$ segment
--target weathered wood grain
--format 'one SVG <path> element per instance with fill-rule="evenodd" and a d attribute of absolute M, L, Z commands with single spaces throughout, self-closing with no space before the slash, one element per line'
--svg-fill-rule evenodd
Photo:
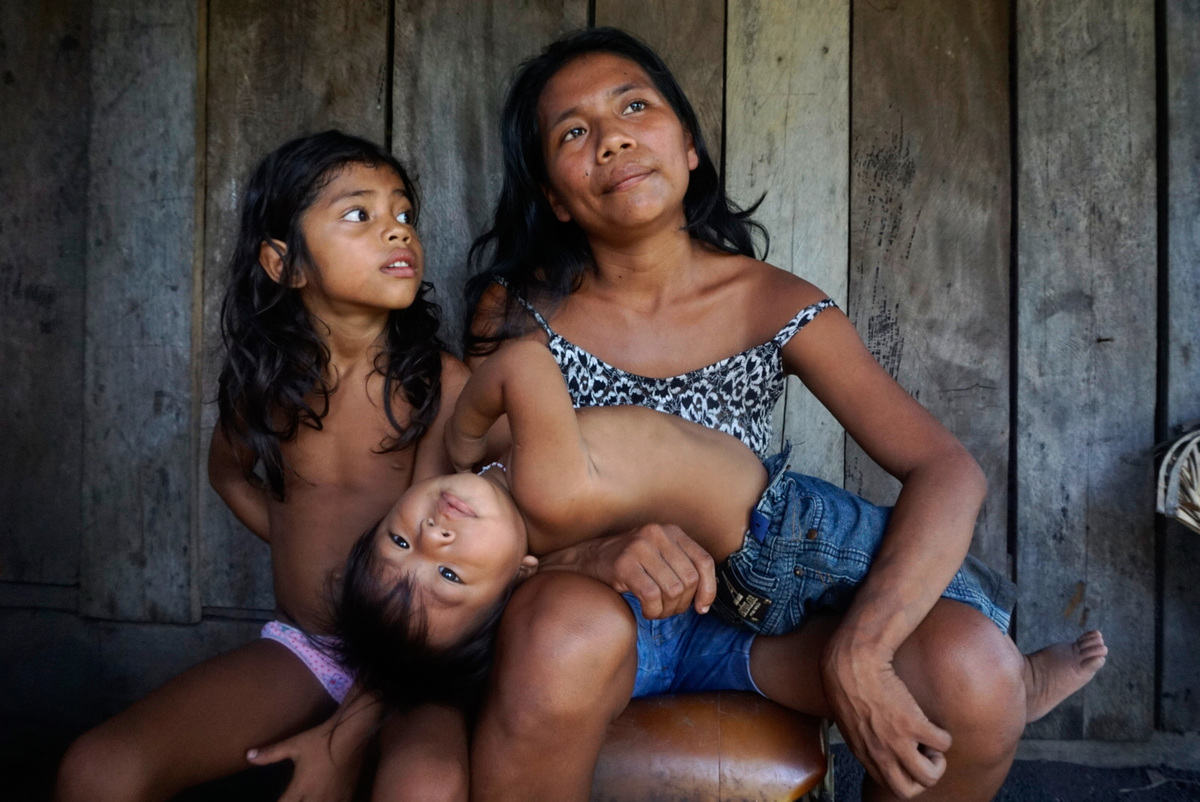
<path fill-rule="evenodd" d="M 1154 9 L 1151 0 L 1101 0 L 1083 5 L 1069 0 L 1020 0 L 1017 5 L 1018 193 L 1017 576 L 1020 592 L 1017 625 L 1018 644 L 1026 651 L 1098 626 L 1104 633 L 1115 657 L 1090 685 L 1028 731 L 1033 737 L 1126 740 L 1148 737 L 1153 723 L 1155 577 L 1151 464 L 1155 403 L 1156 291 Z"/>
<path fill-rule="evenodd" d="M 435 285 L 442 310 L 444 339 L 457 350 L 465 312 L 462 290 L 466 275 L 466 256 L 472 240 L 488 226 L 500 186 L 499 110 L 509 77 L 521 61 L 536 54 L 560 34 L 587 25 L 586 0 L 530 0 L 518 4 L 491 0 L 448 0 L 441 2 L 396 0 L 393 108 L 393 152 L 417 174 L 424 207 L 418 229 L 425 250 L 427 278 Z"/>
<path fill-rule="evenodd" d="M 1009 437 L 1009 345 L 1010 181 L 1008 71 L 1009 34 L 1008 5 L 1000 0 L 966 3 L 944 0 L 915 3 L 876 3 L 854 2 L 849 312 L 870 349 L 888 372 L 960 439 L 981 464 L 989 482 L 989 494 L 980 514 L 971 551 L 1000 570 L 1007 570 L 1007 484 Z M 851 442 L 846 447 L 846 486 L 882 503 L 892 499 L 899 485 Z"/>
<path fill-rule="evenodd" d="M 389 0 L 344 3 L 333 0 L 303 0 L 282 5 L 268 0 L 210 0 L 208 41 L 207 180 L 204 274 L 204 400 L 215 400 L 216 378 L 220 368 L 219 313 L 237 221 L 237 206 L 242 185 L 259 160 L 273 148 L 299 135 L 335 128 L 384 143 L 387 94 Z M 263 543 L 243 529 L 204 480 L 200 497 L 203 591 L 204 606 L 264 609 L 273 607 L 269 551 Z M 204 409 L 197 459 L 202 478 L 217 408 L 211 402 Z"/>
<path fill-rule="evenodd" d="M 817 284 L 845 309 L 847 282 L 847 230 L 849 215 L 849 3 L 841 0 L 798 4 L 739 0 L 728 4 L 726 79 L 726 182 L 730 196 L 745 207 L 767 193 L 755 217 L 766 226 L 771 236 L 769 262 Z M 776 429 L 794 445 L 792 469 L 842 484 L 844 465 L 844 431 L 797 379 L 789 378 Z"/>
<path fill-rule="evenodd" d="M 1200 258 L 1200 0 L 1166 0 L 1166 43 L 1168 138 L 1168 288 L 1167 422 L 1170 436 L 1179 435 L 1178 427 L 1200 424 Z M 1195 566 L 1200 565 L 1200 538 L 1180 525 L 1169 524 L 1166 531 L 1162 609 L 1162 727 L 1177 732 L 1200 730 L 1200 665 L 1196 652 L 1196 634 L 1200 629 L 1200 585 L 1195 580 Z"/>
<path fill-rule="evenodd" d="M 89 150 L 85 348 L 83 541 L 81 573 L 81 611 L 92 617 L 173 622 L 197 620 L 199 613 L 191 503 L 193 486 L 191 349 L 196 189 L 195 185 L 198 12 L 195 5 L 141 1 L 92 3 L 90 82 L 92 101 Z"/>
<path fill-rule="evenodd" d="M 34 4 L 5 3 L 0 6 L 0 106 L 5 111 L 0 129 L 0 197 L 6 199 L 0 217 L 0 404 L 6 422 L 0 444 L 0 581 L 75 584 L 79 571 L 82 411 L 83 326 L 86 206 L 80 196 L 87 180 L 88 56 L 88 3 L 78 0 Z"/>
<path fill-rule="evenodd" d="M 706 143 L 719 169 L 721 165 L 720 155 L 723 147 L 723 89 L 724 83 L 723 56 L 725 41 L 725 3 L 721 0 L 693 0 L 683 3 L 666 0 L 595 0 L 594 25 L 617 27 L 636 35 L 655 49 L 668 65 L 696 111 Z"/>

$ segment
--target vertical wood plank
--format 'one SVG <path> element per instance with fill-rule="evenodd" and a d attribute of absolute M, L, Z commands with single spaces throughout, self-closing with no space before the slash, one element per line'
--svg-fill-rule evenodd
<path fill-rule="evenodd" d="M 466 256 L 472 240 L 488 226 L 500 186 L 499 108 L 510 76 L 520 62 L 534 55 L 564 32 L 587 25 L 587 0 L 530 0 L 520 3 L 473 0 L 396 0 L 393 108 L 393 152 L 417 174 L 424 204 L 418 230 L 425 250 L 427 279 L 434 283 L 442 310 L 444 340 L 457 350 L 465 312 L 462 291 L 466 276 Z"/>
<path fill-rule="evenodd" d="M 1166 42 L 1168 137 L 1168 288 L 1167 421 L 1171 437 L 1179 434 L 1179 427 L 1200 423 L 1200 307 L 1197 303 L 1200 280 L 1200 0 L 1166 0 Z M 1165 541 L 1163 599 L 1162 727 L 1179 732 L 1200 730 L 1200 663 L 1196 658 L 1196 632 L 1200 630 L 1200 585 L 1194 580 L 1195 566 L 1200 565 L 1200 538 L 1179 524 L 1168 524 Z"/>
<path fill-rule="evenodd" d="M 705 140 L 717 166 L 721 168 L 724 71 L 723 58 L 725 39 L 725 0 L 689 0 L 685 3 L 668 0 L 595 0 L 595 21 L 596 26 L 611 26 L 623 29 L 637 36 L 655 49 L 668 65 L 696 111 Z"/>
<path fill-rule="evenodd" d="M 1100 0 L 1085 4 L 1063 0 L 1020 0 L 1017 5 L 1018 176 L 1018 350 L 1017 419 L 1018 643 L 1026 650 L 1078 635 L 1083 628 L 1100 627 L 1116 656 L 1096 680 L 1026 732 L 1034 737 L 1126 740 L 1148 737 L 1153 722 L 1154 580 L 1153 490 L 1150 459 L 1155 412 L 1156 290 L 1154 4 L 1151 0 Z"/>
<path fill-rule="evenodd" d="M 877 360 L 967 446 L 982 466 L 990 489 L 980 515 L 971 551 L 1000 570 L 1007 569 L 1007 502 L 1009 431 L 1009 357 L 1010 167 L 1008 78 L 1009 42 L 1008 6 L 1003 0 L 879 3 L 857 0 L 854 5 L 852 104 L 850 259 L 849 312 Z M 882 503 L 894 498 L 898 484 L 851 442 L 847 444 L 846 486 Z"/>
<path fill-rule="evenodd" d="M 388 59 L 388 0 L 345 3 L 335 0 L 303 0 L 282 5 L 268 0 L 210 0 L 208 68 L 207 161 L 203 323 L 205 348 L 204 399 L 214 400 L 220 363 L 219 310 L 236 230 L 240 190 L 258 161 L 272 149 L 297 136 L 334 128 L 384 143 Z M 272 581 L 268 548 L 237 522 L 204 479 L 201 493 L 202 567 L 205 606 L 262 609 L 273 608 Z M 208 444 L 216 417 L 215 403 L 204 409 L 198 460 L 204 478 Z"/>
<path fill-rule="evenodd" d="M 92 96 L 89 154 L 84 424 L 83 521 L 81 611 L 92 617 L 173 622 L 197 620 L 199 611 L 192 526 L 191 381 L 192 273 L 194 241 L 198 14 L 196 5 L 99 1 L 92 4 L 91 92 Z"/>
<path fill-rule="evenodd" d="M 769 262 L 817 284 L 845 309 L 847 281 L 849 126 L 849 0 L 786 4 L 752 0 L 731 0 L 728 5 L 726 84 L 726 181 L 730 196 L 745 207 L 766 193 L 756 217 L 771 233 Z M 782 436 L 793 443 L 792 469 L 841 484 L 844 470 L 844 430 L 796 378 L 790 377 L 783 402 Z"/>
<path fill-rule="evenodd" d="M 0 376 L 0 403 L 6 422 L 0 444 L 0 581 L 70 585 L 78 581 L 81 516 L 80 503 L 82 464 L 83 329 L 86 207 L 81 189 L 86 184 L 89 81 L 87 67 L 90 32 L 86 0 L 65 0 L 34 4 L 10 3 L 0 4 L 0 108 L 4 108 L 4 123 L 0 128 L 0 197 L 6 199 L 0 217 Z"/>

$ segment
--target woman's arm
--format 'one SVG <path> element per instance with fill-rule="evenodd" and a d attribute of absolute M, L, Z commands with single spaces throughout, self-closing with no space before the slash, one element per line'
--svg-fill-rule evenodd
<path fill-rule="evenodd" d="M 245 449 L 239 454 L 227 437 L 223 426 L 218 422 L 213 431 L 208 460 L 208 472 L 211 485 L 238 519 L 253 533 L 264 541 L 270 542 L 268 507 L 270 494 L 261 483 L 249 481 L 246 477 L 254 462 L 253 456 Z"/>
<path fill-rule="evenodd" d="M 785 364 L 834 415 L 866 453 L 903 484 L 885 538 L 868 574 L 824 652 L 822 666 L 827 694 L 848 741 L 873 774 L 895 788 L 898 765 L 939 773 L 924 751 L 944 752 L 950 745 L 949 733 L 930 723 L 890 666 L 895 652 L 930 611 L 964 560 L 987 486 L 981 470 L 963 446 L 882 369 L 866 349 L 850 321 L 838 310 L 824 311 L 784 348 Z"/>

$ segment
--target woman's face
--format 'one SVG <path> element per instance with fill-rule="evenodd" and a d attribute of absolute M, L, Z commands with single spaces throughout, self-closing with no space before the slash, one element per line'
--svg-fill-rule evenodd
<path fill-rule="evenodd" d="M 541 95 L 537 111 L 549 186 L 544 189 L 558 220 L 576 222 L 591 239 L 627 234 L 659 222 L 680 229 L 686 222 L 683 203 L 692 169 L 699 163 L 692 138 L 644 70 L 630 59 L 607 53 L 589 53 L 570 62 L 551 78 Z"/>

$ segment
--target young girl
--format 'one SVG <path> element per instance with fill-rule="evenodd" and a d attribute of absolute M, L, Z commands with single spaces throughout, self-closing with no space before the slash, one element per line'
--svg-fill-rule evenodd
<path fill-rule="evenodd" d="M 436 306 L 427 298 L 422 248 L 414 227 L 419 207 L 415 188 L 399 161 L 371 142 L 331 131 L 291 141 L 265 157 L 246 187 L 221 317 L 226 358 L 219 379 L 220 422 L 212 437 L 208 466 L 212 485 L 238 518 L 271 548 L 277 619 L 264 626 L 261 639 L 193 668 L 74 742 L 59 770 L 57 800 L 166 800 L 184 788 L 246 768 L 247 751 L 330 720 L 328 725 L 265 755 L 250 754 L 260 762 L 291 758 L 297 763 L 290 792 L 322 799 L 347 796 L 346 788 L 326 788 L 330 758 L 353 777 L 359 746 L 378 718 L 370 701 L 349 692 L 354 679 L 325 653 L 327 582 L 365 526 L 376 520 L 415 479 L 446 470 L 441 431 L 465 377 L 465 367 L 440 349 Z M 381 774 L 397 799 L 465 788 L 465 729 L 460 719 L 441 710 L 417 714 L 407 728 L 386 728 Z M 424 758 L 411 750 L 402 764 L 388 758 L 416 741 L 455 758 L 452 766 L 432 766 L 437 784 L 415 791 Z M 349 697 L 343 716 L 329 717 Z"/>
<path fill-rule="evenodd" d="M 514 583 L 535 572 L 538 556 L 652 521 L 679 524 L 716 562 L 717 595 L 712 610 L 729 622 L 764 635 L 785 635 L 813 616 L 846 609 L 878 549 L 891 512 L 821 480 L 787 471 L 786 452 L 762 462 L 737 438 L 639 405 L 574 409 L 557 364 L 542 344 L 520 340 L 485 361 L 464 387 L 446 431 L 448 452 L 459 471 L 470 471 L 485 455 L 487 433 L 500 416 L 506 415 L 513 443 L 502 462 L 492 462 L 476 474 L 465 472 L 414 483 L 382 521 L 356 544 L 347 563 L 338 614 L 341 651 L 365 684 L 393 703 L 466 703 L 486 671 L 488 639 Z M 1099 631 L 1026 657 L 1027 718 L 1032 721 L 1088 682 L 1104 663 L 1107 650 Z M 1008 580 L 969 555 L 941 596 L 975 607 L 1007 633 L 1016 591 Z M 639 662 L 634 697 L 656 681 L 656 661 Z M 687 671 L 704 672 L 725 657 L 716 648 L 685 663 Z"/>

